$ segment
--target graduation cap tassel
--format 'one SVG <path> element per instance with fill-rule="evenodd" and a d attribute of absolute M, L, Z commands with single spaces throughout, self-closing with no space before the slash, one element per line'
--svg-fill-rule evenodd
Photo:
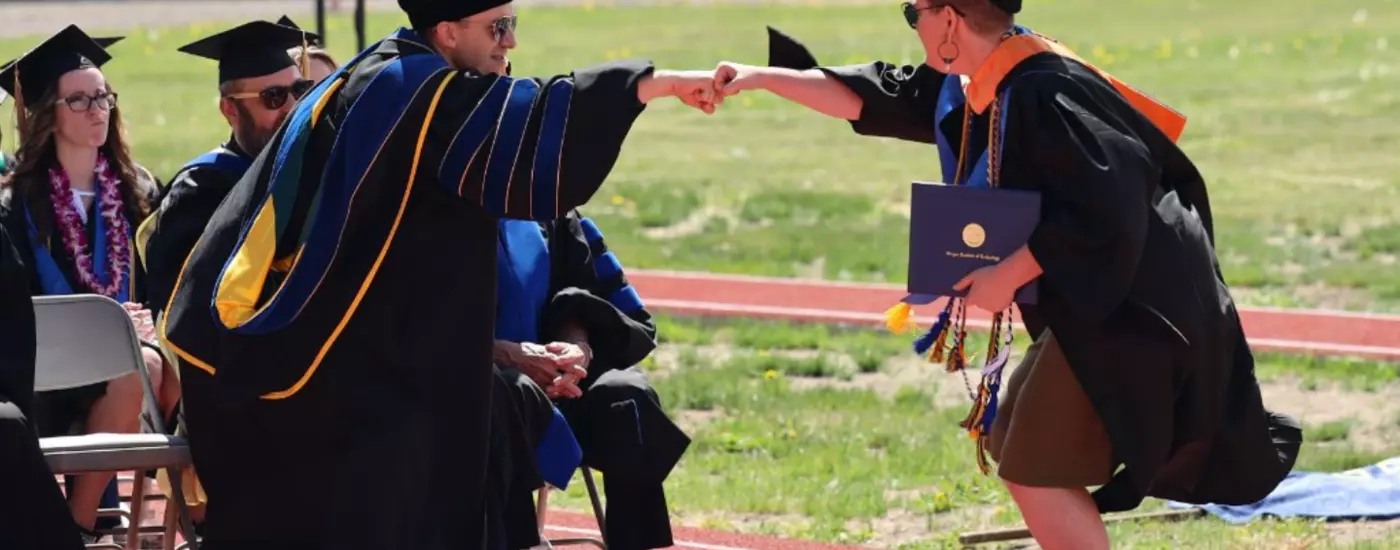
<path fill-rule="evenodd" d="M 15 60 L 14 79 L 15 119 L 17 136 L 25 126 L 27 116 L 23 99 L 23 91 L 21 83 L 21 70 L 19 60 Z"/>
<path fill-rule="evenodd" d="M 913 312 L 912 307 L 903 301 L 888 309 L 885 313 L 885 323 L 888 330 L 895 334 L 902 334 L 915 327 L 912 321 Z"/>
<path fill-rule="evenodd" d="M 306 33 L 301 33 L 302 43 L 299 59 L 300 70 L 303 78 L 310 78 L 309 55 L 309 43 L 306 37 Z"/>
<path fill-rule="evenodd" d="M 933 357 L 942 355 L 942 347 L 946 339 L 951 307 L 951 302 L 939 315 L 936 321 L 928 332 L 923 335 L 914 342 L 914 352 L 921 356 L 928 354 L 931 361 L 938 362 Z"/>

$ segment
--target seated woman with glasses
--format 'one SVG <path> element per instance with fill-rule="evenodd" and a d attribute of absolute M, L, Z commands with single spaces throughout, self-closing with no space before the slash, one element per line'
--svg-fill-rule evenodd
<path fill-rule="evenodd" d="M 130 158 L 116 96 L 98 68 L 112 58 L 105 48 L 117 39 L 97 41 L 71 25 L 0 71 L 0 86 L 15 98 L 19 133 L 17 166 L 0 181 L 0 222 L 16 242 L 17 253 L 27 270 L 31 295 L 100 294 L 125 305 L 142 341 L 145 363 L 162 412 L 168 418 L 179 396 L 177 381 L 163 376 L 165 370 L 142 289 L 144 274 L 135 260 L 131 243 L 134 228 L 151 212 L 159 184 Z M 80 431 L 91 433 L 138 433 L 144 392 L 139 374 L 133 373 L 107 382 L 35 394 L 34 413 L 40 437 L 66 435 L 81 425 Z M 68 493 L 69 510 L 88 542 L 95 540 L 96 512 L 104 492 L 113 478 L 111 472 L 79 475 Z"/>

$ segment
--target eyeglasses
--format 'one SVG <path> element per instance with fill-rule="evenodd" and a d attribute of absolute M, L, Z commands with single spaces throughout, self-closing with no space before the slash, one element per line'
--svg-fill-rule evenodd
<path fill-rule="evenodd" d="M 99 92 L 94 95 L 89 95 L 79 92 L 56 101 L 56 104 L 66 104 L 71 111 L 78 112 L 85 112 L 95 105 L 100 109 L 109 111 L 115 108 L 117 104 L 117 94 L 108 92 Z"/>
<path fill-rule="evenodd" d="M 503 41 L 508 32 L 513 32 L 517 26 L 517 16 L 512 15 L 510 16 L 504 16 L 491 21 L 489 25 L 492 31 L 492 35 L 495 41 L 499 42 Z"/>
<path fill-rule="evenodd" d="M 934 4 L 924 8 L 917 7 L 911 2 L 904 2 L 900 5 L 905 19 L 911 29 L 916 28 L 918 20 L 920 16 L 919 12 L 924 10 L 933 11 L 944 7 L 948 7 L 961 17 L 964 13 L 951 3 Z"/>
<path fill-rule="evenodd" d="M 230 99 L 245 99 L 258 98 L 263 106 L 269 110 L 277 110 L 286 105 L 289 99 L 294 98 L 298 99 L 313 87 L 316 82 L 306 79 L 299 79 L 289 86 L 285 85 L 271 86 L 258 92 L 246 92 L 230 94 L 223 96 Z"/>

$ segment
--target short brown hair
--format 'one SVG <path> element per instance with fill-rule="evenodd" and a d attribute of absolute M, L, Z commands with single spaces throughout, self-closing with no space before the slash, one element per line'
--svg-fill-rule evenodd
<path fill-rule="evenodd" d="M 963 15 L 963 19 L 974 32 L 981 34 L 997 34 L 1009 30 L 1014 23 L 1014 16 L 1008 13 L 995 5 L 989 0 L 935 0 L 934 5 L 950 5 Z"/>

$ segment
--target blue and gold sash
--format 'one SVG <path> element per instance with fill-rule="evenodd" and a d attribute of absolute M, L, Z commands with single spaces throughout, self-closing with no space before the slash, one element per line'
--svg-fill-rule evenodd
<path fill-rule="evenodd" d="M 317 85 L 298 104 L 289 117 L 287 127 L 274 156 L 275 160 L 264 195 L 242 229 L 237 245 L 219 275 L 211 305 L 212 315 L 227 329 L 240 334 L 266 334 L 292 324 L 321 283 L 338 252 L 351 202 L 364 182 L 363 178 L 412 96 L 402 94 L 402 81 L 423 82 L 432 74 L 445 69 L 445 63 L 436 56 L 407 56 L 379 71 L 352 106 L 332 148 L 320 182 L 304 182 L 301 176 L 308 141 L 323 109 L 345 81 L 350 70 L 372 51 L 372 47 Z M 318 185 L 303 222 L 293 253 L 275 257 L 295 214 L 294 207 L 301 185 Z M 268 279 L 273 272 L 285 274 L 281 283 L 267 296 Z"/>

